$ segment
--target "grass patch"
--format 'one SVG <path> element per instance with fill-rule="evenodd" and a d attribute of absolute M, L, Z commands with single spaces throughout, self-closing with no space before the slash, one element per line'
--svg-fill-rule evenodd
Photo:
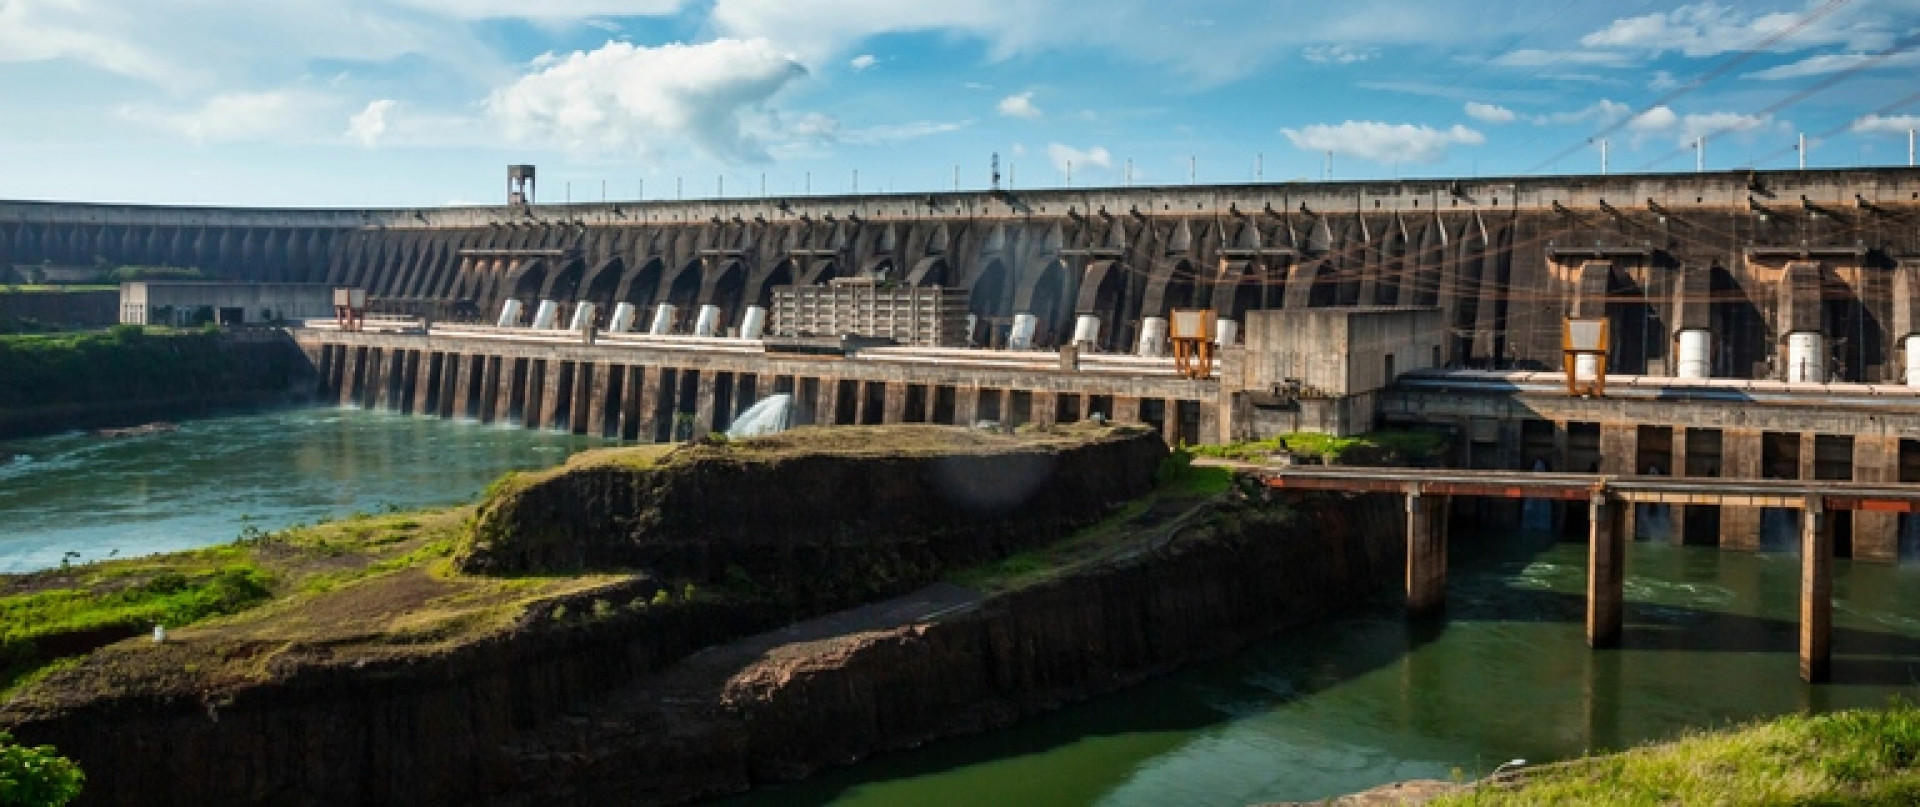
<path fill-rule="evenodd" d="M 1156 490 L 1130 502 L 1099 521 L 1051 544 L 1023 551 L 994 562 L 956 571 L 945 576 L 949 582 L 982 591 L 1003 591 L 1042 580 L 1087 559 L 1098 557 L 1126 543 L 1144 530 L 1155 530 L 1158 524 L 1140 525 L 1141 520 L 1162 509 L 1184 509 L 1226 492 L 1233 485 L 1233 472 L 1226 468 L 1194 467 L 1192 454 L 1182 449 L 1169 454 L 1159 468 Z"/>
<path fill-rule="evenodd" d="M 1644 804 L 1754 804 L 1911 805 L 1920 801 L 1920 706 L 1898 700 L 1885 709 L 1848 711 L 1821 715 L 1793 715 L 1716 732 L 1693 733 L 1671 743 L 1647 746 L 1608 756 L 1594 757 L 1529 771 L 1519 785 L 1491 785 L 1434 801 L 1435 805 Z"/>
<path fill-rule="evenodd" d="M 1351 437 L 1337 437 L 1314 433 L 1289 433 L 1264 440 L 1222 445 L 1197 445 L 1188 449 L 1198 456 L 1260 462 L 1279 452 L 1318 458 L 1327 463 L 1336 464 L 1345 461 L 1361 463 L 1386 462 L 1424 462 L 1440 458 L 1450 446 L 1450 436 L 1440 431 L 1418 429 L 1384 430 Z"/>

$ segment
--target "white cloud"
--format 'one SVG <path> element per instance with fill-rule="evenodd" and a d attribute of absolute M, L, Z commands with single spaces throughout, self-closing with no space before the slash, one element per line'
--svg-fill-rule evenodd
<path fill-rule="evenodd" d="M 1577 110 L 1539 115 L 1533 118 L 1534 122 L 1541 125 L 1580 125 L 1609 126 L 1626 117 L 1632 109 L 1626 104 L 1606 99 L 1602 99 L 1587 107 Z"/>
<path fill-rule="evenodd" d="M 996 110 L 1001 116 L 1031 119 L 1036 119 L 1042 116 L 1042 112 L 1033 102 L 1034 92 L 1028 91 L 1003 98 L 997 103 Z"/>
<path fill-rule="evenodd" d="M 695 45 L 673 44 L 649 48 L 618 42 L 564 56 L 545 55 L 531 63 L 534 71 L 495 91 L 485 104 L 511 139 L 522 142 L 551 142 L 573 152 L 650 154 L 672 142 L 685 141 L 706 154 L 731 163 L 765 158 L 764 140 L 781 134 L 780 117 L 767 106 L 773 96 L 808 71 L 766 40 L 722 39 Z"/>
<path fill-rule="evenodd" d="M 399 103 L 391 98 L 371 101 L 364 109 L 350 117 L 346 135 L 361 143 L 364 147 L 371 148 L 376 146 L 389 127 L 388 116 Z"/>
<path fill-rule="evenodd" d="M 1848 12 L 1822 14 L 1804 25 L 1802 21 L 1832 4 L 1816 0 L 1797 10 L 1750 14 L 1747 9 L 1711 2 L 1683 5 L 1671 10 L 1618 19 L 1602 29 L 1582 37 L 1579 42 L 1587 48 L 1621 50 L 1650 54 L 1677 52 L 1688 57 L 1701 58 L 1744 49 L 1776 36 L 1780 38 L 1769 46 L 1771 50 L 1784 52 L 1837 43 L 1848 43 L 1856 47 L 1884 47 L 1889 41 L 1882 28 L 1884 11 L 1858 19 Z"/>
<path fill-rule="evenodd" d="M 191 110 L 169 110 L 145 104 L 125 105 L 118 112 L 127 120 L 149 124 L 202 144 L 257 140 L 304 130 L 327 107 L 332 105 L 330 100 L 300 91 L 218 93 Z"/>
<path fill-rule="evenodd" d="M 1378 56 L 1379 51 L 1376 49 L 1343 44 L 1309 46 L 1302 50 L 1302 57 L 1308 61 L 1321 64 L 1348 64 L 1370 60 Z"/>
<path fill-rule="evenodd" d="M 874 66 L 878 61 L 877 57 L 871 54 L 861 54 L 850 59 L 848 63 L 849 67 L 856 72 L 864 71 Z"/>
<path fill-rule="evenodd" d="M 1107 0 L 1092 14 L 1085 3 L 1072 0 L 942 0 L 923 2 L 884 0 L 714 0 L 710 22 L 715 30 L 730 36 L 773 38 L 801 55 L 811 65 L 850 52 L 872 36 L 890 33 L 938 33 L 983 42 L 990 61 L 1072 49 L 1112 55 L 1133 63 L 1163 67 L 1185 80 L 1211 85 L 1249 75 L 1305 47 L 1339 41 L 1354 56 L 1385 45 L 1443 46 L 1516 31 L 1527 2 L 1498 0 L 1465 18 L 1449 4 L 1383 0 L 1355 0 L 1343 3 L 1276 4 L 1268 0 L 1216 0 L 1189 8 L 1159 0 Z"/>
<path fill-rule="evenodd" d="M 1598 51 L 1554 50 L 1520 49 L 1501 55 L 1491 60 L 1492 65 L 1507 67 L 1524 67 L 1529 68 L 1567 65 L 1576 66 L 1624 67 L 1638 64 L 1639 60 L 1626 54 Z"/>
<path fill-rule="evenodd" d="M 1465 104 L 1464 109 L 1466 114 L 1478 120 L 1493 124 L 1503 124 L 1513 122 L 1517 116 L 1512 110 L 1498 105 L 1471 101 Z"/>
<path fill-rule="evenodd" d="M 681 0 L 539 0 L 533 3 L 522 0 L 397 0 L 398 4 L 450 18 L 473 20 L 496 19 L 524 19 L 568 21 L 600 16 L 626 17 L 631 16 L 659 16 L 675 13 L 685 5 Z"/>
<path fill-rule="evenodd" d="M 1056 170 L 1065 172 L 1069 165 L 1083 168 L 1090 167 L 1108 169 L 1112 168 L 1112 156 L 1108 149 L 1098 146 L 1083 150 L 1062 144 L 1054 143 L 1047 146 L 1046 152 L 1049 160 Z"/>
<path fill-rule="evenodd" d="M 923 120 L 897 124 L 884 124 L 864 127 L 847 132 L 839 138 L 841 142 L 857 145 L 868 145 L 908 141 L 952 132 L 967 128 L 974 124 L 973 120 L 951 121 L 927 121 Z"/>
<path fill-rule="evenodd" d="M 1432 163 L 1443 159 L 1448 148 L 1457 145 L 1469 146 L 1483 144 L 1486 138 L 1479 132 L 1459 125 L 1443 130 L 1420 125 L 1350 120 L 1337 125 L 1316 124 L 1296 129 L 1288 128 L 1280 130 L 1297 148 L 1317 152 L 1331 152 L 1384 164 L 1399 163 Z"/>
<path fill-rule="evenodd" d="M 1775 80 L 1798 78 L 1828 74 L 1857 69 L 1920 66 L 1920 52 L 1907 51 L 1883 56 L 1859 53 L 1827 54 L 1814 56 L 1747 74 L 1748 78 Z"/>
<path fill-rule="evenodd" d="M 1660 105 L 1641 113 L 1628 122 L 1627 128 L 1638 135 L 1674 134 L 1677 144 L 1689 145 L 1699 138 L 1735 132 L 1745 132 L 1763 129 L 1771 122 L 1772 117 L 1729 112 L 1718 112 L 1679 114 L 1666 105 Z"/>
<path fill-rule="evenodd" d="M 1869 115 L 1854 121 L 1851 127 L 1854 132 L 1866 133 L 1901 134 L 1920 128 L 1920 115 L 1883 116 L 1877 115 Z"/>

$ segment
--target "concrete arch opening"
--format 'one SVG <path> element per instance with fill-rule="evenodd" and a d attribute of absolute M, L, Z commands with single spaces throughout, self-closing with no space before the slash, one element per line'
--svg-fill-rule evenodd
<path fill-rule="evenodd" d="M 1038 347 L 1056 346 L 1070 336 L 1073 297 L 1070 292 L 1071 278 L 1063 261 L 1053 260 L 1039 275 L 1030 295 L 1030 301 L 1026 311 L 1036 317 L 1033 344 Z"/>
<path fill-rule="evenodd" d="M 970 339 L 976 344 L 998 347 L 1004 345 L 1011 318 L 1011 286 L 1005 264 L 997 258 L 986 263 L 969 286 L 969 312 L 976 318 Z"/>

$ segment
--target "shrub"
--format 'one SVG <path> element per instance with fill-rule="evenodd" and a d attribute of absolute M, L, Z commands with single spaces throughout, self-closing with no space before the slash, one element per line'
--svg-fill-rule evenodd
<path fill-rule="evenodd" d="M 61 756 L 50 746 L 31 747 L 18 744 L 9 733 L 0 730 L 0 807 L 53 805 L 65 805 L 79 795 L 85 780 L 84 773 L 75 763 Z"/>

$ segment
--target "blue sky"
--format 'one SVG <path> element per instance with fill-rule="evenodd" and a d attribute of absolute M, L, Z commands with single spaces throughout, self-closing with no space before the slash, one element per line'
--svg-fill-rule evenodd
<path fill-rule="evenodd" d="M 1050 187 L 1073 186 L 1301 179 L 1335 179 L 1596 172 L 1603 137 L 1612 171 L 1693 171 L 1698 137 L 1709 169 L 1795 166 L 1795 137 L 1806 133 L 1811 167 L 1906 163 L 1908 131 L 1920 121 L 1920 0 L 1802 0 L 1678 3 L 1655 0 L 1343 0 L 433 0 L 0 0 L 0 198 L 294 206 L 420 206 L 501 201 L 507 163 L 538 164 L 541 201 L 705 197 L 849 192 L 900 192 L 952 189 L 985 187 L 994 152 L 1014 187 Z"/>

